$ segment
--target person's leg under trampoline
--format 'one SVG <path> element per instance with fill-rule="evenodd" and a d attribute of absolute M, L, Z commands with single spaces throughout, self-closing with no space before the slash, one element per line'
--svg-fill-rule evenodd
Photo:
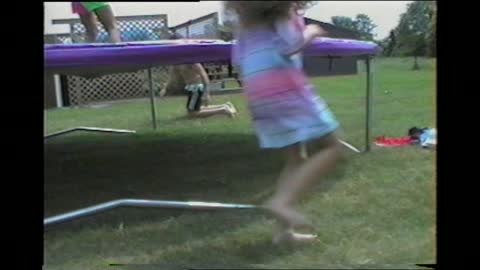
<path fill-rule="evenodd" d="M 95 10 L 95 13 L 102 24 L 109 34 L 110 40 L 112 43 L 116 43 L 121 42 L 121 35 L 119 30 L 117 26 L 117 22 L 112 9 L 110 5 L 109 5 L 102 7 Z"/>
<path fill-rule="evenodd" d="M 205 93 L 202 91 L 188 91 L 188 97 L 186 106 L 187 112 L 187 116 L 190 118 L 203 118 L 221 114 L 226 115 L 233 117 L 235 114 L 234 110 L 228 105 L 221 105 L 217 106 L 213 105 L 208 107 L 202 106 L 202 97 Z"/>
<path fill-rule="evenodd" d="M 222 107 L 212 108 L 202 108 L 198 111 L 188 111 L 188 117 L 193 118 L 204 118 L 209 117 L 215 115 L 227 115 L 231 117 L 235 114 L 231 111 L 231 109 L 226 106 L 220 106 Z"/>
<path fill-rule="evenodd" d="M 225 108 L 230 109 L 231 112 L 236 113 L 237 113 L 237 111 L 234 105 L 230 102 L 226 102 L 226 103 L 218 105 L 205 105 L 200 108 L 205 109 L 214 109 Z"/>
<path fill-rule="evenodd" d="M 85 14 L 80 15 L 79 14 L 81 23 L 83 24 L 86 30 L 86 42 L 89 43 L 95 43 L 98 32 L 97 25 L 97 21 L 94 13 L 90 12 L 86 12 Z"/>

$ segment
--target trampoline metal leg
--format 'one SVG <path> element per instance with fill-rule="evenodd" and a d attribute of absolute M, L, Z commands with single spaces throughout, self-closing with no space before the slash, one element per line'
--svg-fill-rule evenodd
<path fill-rule="evenodd" d="M 155 96 L 153 84 L 152 72 L 151 68 L 148 68 L 148 79 L 150 96 L 151 110 L 152 117 L 152 121 L 153 129 L 155 130 L 157 129 L 156 118 L 156 111 Z"/>
<path fill-rule="evenodd" d="M 372 61 L 371 57 L 367 57 L 365 61 L 366 65 L 366 116 L 365 137 L 365 152 L 369 152 L 371 148 L 370 140 L 371 134 L 371 126 L 372 110 L 371 105 L 372 107 L 372 80 L 373 76 L 371 68 Z"/>

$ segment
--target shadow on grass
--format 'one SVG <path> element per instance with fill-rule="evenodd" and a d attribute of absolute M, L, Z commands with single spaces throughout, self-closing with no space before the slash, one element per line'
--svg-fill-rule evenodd
<path fill-rule="evenodd" d="M 252 135 L 238 134 L 167 134 L 149 133 L 138 136 L 116 136 L 87 134 L 54 139 L 45 143 L 45 217 L 121 198 L 238 203 L 259 204 L 267 198 L 273 190 L 276 178 L 282 166 L 283 157 L 274 151 L 259 151 L 256 138 Z M 81 219 L 64 224 L 54 225 L 47 230 L 47 241 L 62 237 L 63 233 L 79 232 L 88 229 L 95 230 L 99 228 L 121 233 L 120 225 L 130 229 L 128 238 L 147 250 L 159 244 L 168 247 L 182 245 L 191 241 L 199 241 L 231 232 L 263 219 L 263 213 L 257 210 L 205 211 L 197 211 L 174 209 L 140 209 L 124 208 Z M 258 241 L 235 244 L 235 250 L 229 251 L 234 257 L 226 259 L 229 265 L 238 261 L 238 267 L 247 267 L 240 262 L 263 263 L 268 259 L 261 256 L 279 256 L 288 251 L 281 248 L 272 250 L 270 235 Z M 188 249 L 175 251 L 181 254 L 194 256 L 188 262 L 206 263 L 204 258 L 195 259 L 194 252 L 202 252 Z M 321 185 L 321 192 L 331 188 L 336 181 L 330 179 Z M 151 228 L 149 224 L 163 224 L 161 228 Z M 146 232 L 152 237 L 140 240 Z M 270 251 L 268 255 L 262 251 L 268 246 Z M 235 256 L 249 257 L 238 260 Z M 208 242 L 201 248 L 209 248 Z"/>
<path fill-rule="evenodd" d="M 45 173 L 45 217 L 120 198 L 134 198 L 184 201 L 188 200 L 239 203 L 259 203 L 252 200 L 255 194 L 270 190 L 276 174 L 281 166 L 281 160 L 270 153 L 262 152 L 258 149 L 255 137 L 242 134 L 169 135 L 147 134 L 140 136 L 117 136 L 86 134 L 53 139 L 45 143 L 45 159 L 44 163 Z M 186 210 L 125 209 L 129 214 L 133 214 L 132 220 L 167 218 L 176 213 L 180 214 Z M 73 223 L 81 224 L 83 220 L 94 220 L 109 221 L 99 216 L 94 216 Z M 113 210 L 106 215 L 113 218 L 118 210 Z"/>
<path fill-rule="evenodd" d="M 177 250 L 173 251 L 153 260 L 150 264 L 154 266 L 157 264 L 163 264 L 176 269 L 260 269 L 279 258 L 285 257 L 295 252 L 298 252 L 309 247 L 309 245 L 281 245 L 283 246 L 272 245 L 271 238 L 267 237 L 263 237 L 254 241 L 245 241 L 234 244 L 228 243 L 228 250 L 223 249 L 216 244 L 208 243 L 193 249 L 185 250 Z M 140 269 L 155 269 L 147 266 Z"/>

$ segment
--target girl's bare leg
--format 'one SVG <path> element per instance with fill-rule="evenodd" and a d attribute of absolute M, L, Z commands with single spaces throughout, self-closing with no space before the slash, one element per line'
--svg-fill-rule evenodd
<path fill-rule="evenodd" d="M 299 168 L 306 159 L 306 156 L 301 153 L 306 144 L 300 143 L 290 147 L 285 150 L 287 159 L 285 166 L 280 175 L 278 179 L 277 189 L 281 188 L 291 177 L 292 173 Z M 281 223 L 279 227 L 275 230 L 273 238 L 273 243 L 278 244 L 284 242 L 310 242 L 316 239 L 318 236 L 311 234 L 301 234 L 294 231 L 294 228 L 285 223 Z"/>
<path fill-rule="evenodd" d="M 337 139 L 336 135 L 333 133 L 319 140 L 323 147 L 322 149 L 311 156 L 311 157 L 296 168 L 288 169 L 286 175 L 279 178 L 277 189 L 274 195 L 264 206 L 271 211 L 282 224 L 285 228 L 294 228 L 300 226 L 311 226 L 304 216 L 294 209 L 293 206 L 311 184 L 323 177 L 328 172 L 333 169 L 342 156 L 342 148 Z M 287 155 L 294 159 L 301 156 L 299 146 L 296 145 L 287 149 Z"/>

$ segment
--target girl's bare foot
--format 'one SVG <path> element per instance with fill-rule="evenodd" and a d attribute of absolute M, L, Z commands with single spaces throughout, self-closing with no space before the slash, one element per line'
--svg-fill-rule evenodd
<path fill-rule="evenodd" d="M 290 229 L 289 230 L 285 230 L 277 232 L 274 236 L 272 241 L 274 244 L 291 243 L 310 243 L 317 240 L 318 236 L 314 234 L 305 234 L 297 233 Z"/>
<path fill-rule="evenodd" d="M 277 203 L 271 200 L 264 205 L 264 208 L 271 212 L 275 217 L 279 220 L 283 227 L 288 228 L 307 228 L 312 229 L 313 225 L 309 222 L 307 220 L 303 215 L 291 208 Z"/>

